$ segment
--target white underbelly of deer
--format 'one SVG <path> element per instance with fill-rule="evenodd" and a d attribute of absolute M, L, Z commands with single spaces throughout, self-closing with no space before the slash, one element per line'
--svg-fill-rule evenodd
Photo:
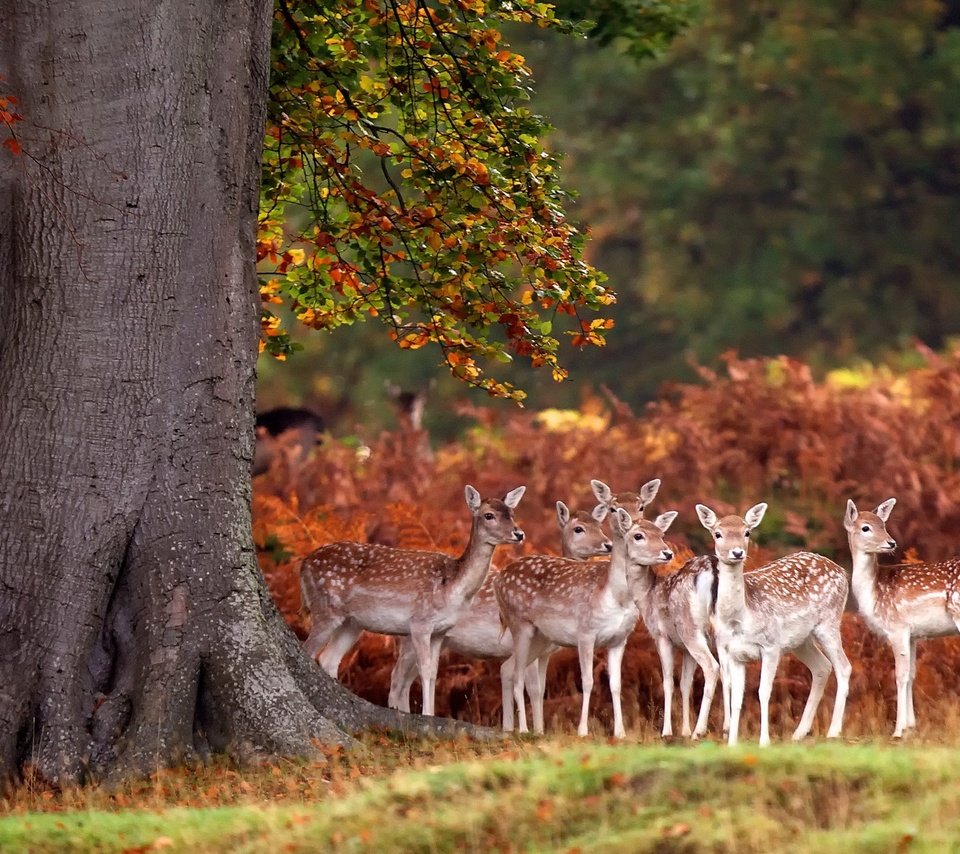
<path fill-rule="evenodd" d="M 493 616 L 471 609 L 467 610 L 447 635 L 445 648 L 466 656 L 481 658 L 506 658 L 513 654 L 513 639 L 508 629 L 501 629 L 495 600 L 492 604 L 495 612 Z"/>
<path fill-rule="evenodd" d="M 632 602 L 620 603 L 610 600 L 604 607 L 575 623 L 571 622 L 568 612 L 547 613 L 541 616 L 537 625 L 541 633 L 554 643 L 567 647 L 577 647 L 580 638 L 587 634 L 595 638 L 595 647 L 602 648 L 625 638 L 635 628 L 640 613 Z"/>
<path fill-rule="evenodd" d="M 398 591 L 389 589 L 379 590 L 373 588 L 364 592 L 362 604 L 356 601 L 348 602 L 353 621 L 368 631 L 396 635 L 405 635 L 409 633 L 415 604 L 414 600 L 396 596 Z"/>
<path fill-rule="evenodd" d="M 912 636 L 917 637 L 936 637 L 957 634 L 957 627 L 955 621 L 946 609 L 946 598 L 944 590 L 935 590 L 917 596 L 908 603 L 900 604 L 898 609 L 904 622 L 912 626 Z"/>

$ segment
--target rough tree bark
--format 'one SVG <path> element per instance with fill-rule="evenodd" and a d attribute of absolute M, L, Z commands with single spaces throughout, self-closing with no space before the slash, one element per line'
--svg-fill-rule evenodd
<path fill-rule="evenodd" d="M 15 159 L 0 150 L 0 777 L 30 763 L 50 781 L 145 772 L 208 751 L 306 753 L 315 739 L 344 742 L 349 731 L 371 724 L 399 725 L 398 717 L 349 695 L 304 657 L 270 600 L 256 562 L 249 516 L 258 302 L 254 269 L 255 230 L 272 6 L 265 0 L 72 0 L 0 0 L 0 72 L 25 113 L 24 154 Z"/>

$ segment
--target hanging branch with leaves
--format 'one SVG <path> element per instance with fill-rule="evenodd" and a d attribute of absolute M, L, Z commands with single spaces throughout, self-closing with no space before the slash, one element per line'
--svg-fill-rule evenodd
<path fill-rule="evenodd" d="M 496 395 L 522 401 L 522 391 L 487 374 L 490 364 L 523 356 L 561 380 L 568 376 L 558 357 L 560 335 L 568 335 L 573 346 L 602 345 L 613 320 L 586 316 L 613 303 L 614 295 L 582 257 L 582 237 L 563 213 L 567 196 L 558 181 L 557 160 L 542 144 L 547 125 L 525 107 L 530 75 L 523 58 L 504 46 L 499 27 L 510 21 L 570 29 L 555 19 L 550 5 L 529 0 L 488 6 L 485 0 L 345 0 L 333 6 L 280 0 L 275 20 L 270 110 L 265 153 L 258 250 L 262 280 L 262 348 L 282 359 L 293 347 L 276 311 L 283 304 L 305 325 L 326 331 L 370 317 L 381 319 L 398 345 L 409 350 L 436 343 L 453 376 Z"/>

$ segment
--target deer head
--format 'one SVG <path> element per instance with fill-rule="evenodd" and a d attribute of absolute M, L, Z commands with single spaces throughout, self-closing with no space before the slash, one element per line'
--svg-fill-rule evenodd
<path fill-rule="evenodd" d="M 623 508 L 635 519 L 643 518 L 644 509 L 655 499 L 661 484 L 661 479 L 653 479 L 644 484 L 638 493 L 632 492 L 625 492 L 614 494 L 607 484 L 599 480 L 593 479 L 590 483 L 594 493 L 601 506 L 611 511 L 619 507 Z"/>
<path fill-rule="evenodd" d="M 643 565 L 648 566 L 665 563 L 672 560 L 673 552 L 662 537 L 678 514 L 675 510 L 663 513 L 652 522 L 644 519 L 634 521 L 629 512 L 622 508 L 617 508 L 614 512 L 612 530 L 616 537 L 625 543 L 628 565 Z"/>
<path fill-rule="evenodd" d="M 896 541 L 888 534 L 885 525 L 896 502 L 896 498 L 890 498 L 883 502 L 873 511 L 858 511 L 856 504 L 848 498 L 844 522 L 852 553 L 861 553 L 872 554 L 893 552 L 897 546 Z"/>
<path fill-rule="evenodd" d="M 750 531 L 758 527 L 764 515 L 768 505 L 764 503 L 758 503 L 749 509 L 743 516 L 729 515 L 719 519 L 714 511 L 705 505 L 697 504 L 695 509 L 702 524 L 713 536 L 716 555 L 720 562 L 727 565 L 737 565 L 745 560 L 749 545 Z"/>
<path fill-rule="evenodd" d="M 515 525 L 513 511 L 519 503 L 525 491 L 525 486 L 520 486 L 507 493 L 503 499 L 482 499 L 478 491 L 469 484 L 465 486 L 466 503 L 474 518 L 474 530 L 483 542 L 493 545 L 522 542 L 524 538 L 524 532 Z"/>
<path fill-rule="evenodd" d="M 602 523 L 609 513 L 605 506 L 599 505 L 590 513 L 579 511 L 572 513 L 564 502 L 557 500 L 556 507 L 558 523 L 562 533 L 563 551 L 565 556 L 580 559 L 606 554 L 612 552 L 612 543 L 602 528 Z"/>

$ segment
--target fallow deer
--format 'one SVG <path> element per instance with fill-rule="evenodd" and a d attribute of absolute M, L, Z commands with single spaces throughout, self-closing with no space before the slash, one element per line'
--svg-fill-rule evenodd
<path fill-rule="evenodd" d="M 599 503 L 594 512 L 601 511 L 605 514 L 620 507 L 626 510 L 634 520 L 643 519 L 645 509 L 655 498 L 658 493 L 661 483 L 660 479 L 653 479 L 644 484 L 638 492 L 625 492 L 614 494 L 609 486 L 601 480 L 592 479 L 591 487 Z M 535 733 L 544 732 L 543 702 L 549 659 L 559 647 L 550 644 L 536 660 L 536 675 L 528 692 L 534 692 L 539 689 L 539 700 L 531 700 Z M 513 678 L 513 657 L 504 663 L 501 669 L 502 689 L 505 697 Z M 530 680 L 535 668 L 532 662 L 528 667 L 525 680 Z M 509 727 L 506 726 L 506 718 L 503 724 L 506 731 L 512 730 L 512 712 Z"/>
<path fill-rule="evenodd" d="M 674 555 L 662 537 L 677 514 L 673 511 L 661 515 L 653 522 L 641 520 L 635 522 L 627 511 L 618 507 L 612 518 L 613 549 L 610 561 L 587 564 L 562 558 L 536 557 L 512 564 L 495 576 L 494 587 L 503 622 L 512 633 L 515 662 L 514 695 L 517 702 L 520 732 L 528 731 L 523 701 L 525 665 L 539 658 L 551 644 L 578 648 L 583 696 L 578 735 L 585 736 L 588 732 L 589 702 L 593 684 L 593 656 L 596 646 L 608 649 L 608 672 L 614 712 L 614 736 L 625 737 L 621 704 L 621 664 L 627 640 L 640 615 L 633 594 L 630 576 L 638 567 L 669 562 Z"/>
<path fill-rule="evenodd" d="M 646 627 L 658 650 L 662 670 L 664 698 L 663 737 L 672 736 L 672 704 L 674 677 L 674 647 L 682 651 L 681 688 L 682 714 L 682 735 L 698 738 L 705 734 L 711 705 L 719 672 L 719 665 L 710 648 L 708 633 L 710 629 L 711 595 L 714 576 L 713 564 L 710 558 L 702 557 L 690 560 L 677 572 L 661 578 L 648 570 L 637 575 L 636 599 Z M 660 486 L 660 480 L 653 480 L 643 486 L 640 493 L 614 493 L 605 483 L 595 480 L 590 482 L 601 505 L 611 508 L 619 506 L 627 510 L 635 520 L 643 517 L 643 510 L 654 498 Z M 704 691 L 696 726 L 691 734 L 689 712 L 693 681 L 697 664 L 704 671 Z"/>
<path fill-rule="evenodd" d="M 761 503 L 751 507 L 743 517 L 732 515 L 718 519 L 713 510 L 701 504 L 695 506 L 702 525 L 712 534 L 718 565 L 717 595 L 714 625 L 723 678 L 729 681 L 730 707 L 729 745 L 736 745 L 745 684 L 745 661 L 761 659 L 759 696 L 761 715 L 760 746 L 769 745 L 769 697 L 782 652 L 791 651 L 812 671 L 812 683 L 804 711 L 792 738 L 799 741 L 809 733 L 832 666 L 837 676 L 837 692 L 828 737 L 840 736 L 851 668 L 842 646 L 840 625 L 848 594 L 846 571 L 823 556 L 805 552 L 792 554 L 745 574 L 743 570 L 751 531 L 759 526 L 768 505 Z"/>
<path fill-rule="evenodd" d="M 311 452 L 322 443 L 325 426 L 323 419 L 312 410 L 302 407 L 280 407 L 257 414 L 255 422 L 255 452 L 252 470 L 253 475 L 261 474 L 269 470 L 276 460 L 284 459 L 293 470 L 305 463 Z"/>
<path fill-rule="evenodd" d="M 513 644 L 511 635 L 502 631 L 499 610 L 493 588 L 495 574 L 490 572 L 465 613 L 444 638 L 442 649 L 478 659 L 507 659 L 501 668 L 502 692 L 502 724 L 505 732 L 514 729 L 513 702 Z M 585 511 L 571 512 L 563 501 L 556 501 L 557 522 L 561 530 L 562 552 L 564 557 L 580 560 L 611 553 L 612 545 L 601 524 L 608 514 L 604 506 L 598 506 L 592 514 Z M 409 691 L 417 675 L 416 655 L 409 638 L 401 638 L 396 662 L 391 675 L 389 707 L 409 712 Z M 545 687 L 545 659 L 542 668 L 539 661 L 529 665 L 526 679 L 527 689 L 531 697 L 535 725 L 543 725 L 543 703 Z"/>
<path fill-rule="evenodd" d="M 878 565 L 877 554 L 894 552 L 897 544 L 888 534 L 885 525 L 896 502 L 893 497 L 883 502 L 873 511 L 859 511 L 852 500 L 848 500 L 844 521 L 852 557 L 851 589 L 859 612 L 873 631 L 887 640 L 893 650 L 897 688 L 897 712 L 894 737 L 899 738 L 916 724 L 913 699 L 913 685 L 916 673 L 916 640 L 960 633 L 960 557 L 942 562 L 898 565 Z"/>
<path fill-rule="evenodd" d="M 311 629 L 304 648 L 313 659 L 321 649 L 320 664 L 329 675 L 336 679 L 340 661 L 364 630 L 395 635 L 409 635 L 415 650 L 423 688 L 423 714 L 433 716 L 436 671 L 443 637 L 463 615 L 486 577 L 496 545 L 522 542 L 525 534 L 515 525 L 513 513 L 526 487 L 517 487 L 501 499 L 482 499 L 477 490 L 467 484 L 464 495 L 473 518 L 470 540 L 459 558 L 439 553 L 399 549 L 370 543 L 338 542 L 321 547 L 303 561 L 300 577 L 303 602 L 311 617 Z"/>

